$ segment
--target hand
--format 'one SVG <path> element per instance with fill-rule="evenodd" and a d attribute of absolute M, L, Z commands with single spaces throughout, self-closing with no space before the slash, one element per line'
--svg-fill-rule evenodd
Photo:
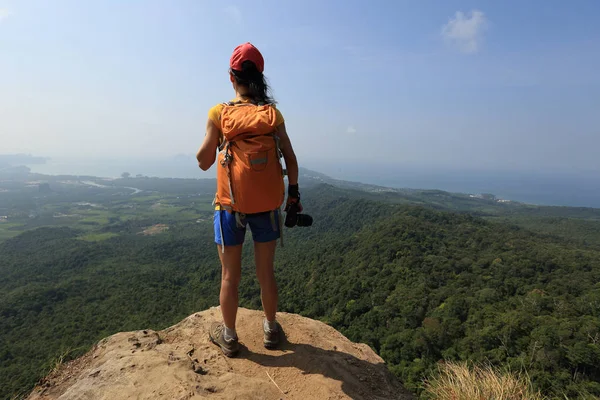
<path fill-rule="evenodd" d="M 284 211 L 287 212 L 288 212 L 292 204 L 297 204 L 298 210 L 297 212 L 300 213 L 303 211 L 303 207 L 301 203 L 299 198 L 294 198 L 288 195 L 286 205 Z"/>
<path fill-rule="evenodd" d="M 300 202 L 300 195 L 298 183 L 294 185 L 288 185 L 288 195 L 286 205 L 284 211 L 288 212 L 292 204 L 297 204 L 299 213 L 302 212 L 303 208 Z"/>

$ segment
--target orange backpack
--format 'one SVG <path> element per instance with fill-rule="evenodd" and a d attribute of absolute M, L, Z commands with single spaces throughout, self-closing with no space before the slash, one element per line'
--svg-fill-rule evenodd
<path fill-rule="evenodd" d="M 271 105 L 236 102 L 224 103 L 220 118 L 221 130 L 223 134 L 223 140 L 219 148 L 217 174 L 217 191 L 214 202 L 224 209 L 244 214 L 248 214 L 272 211 L 281 207 L 285 198 L 284 172 L 281 161 L 282 155 L 279 146 L 279 139 L 277 135 L 276 118 L 275 108 Z"/>

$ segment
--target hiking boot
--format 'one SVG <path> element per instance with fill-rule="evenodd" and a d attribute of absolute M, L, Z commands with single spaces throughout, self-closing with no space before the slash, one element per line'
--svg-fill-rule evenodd
<path fill-rule="evenodd" d="M 266 318 L 263 322 L 263 327 L 264 337 L 263 339 L 264 347 L 268 349 L 273 349 L 277 347 L 279 343 L 280 335 L 280 328 L 277 322 L 275 329 L 269 329 L 268 324 Z"/>
<path fill-rule="evenodd" d="M 224 336 L 225 328 L 224 324 L 219 322 L 214 322 L 211 326 L 209 334 L 210 340 L 221 348 L 224 355 L 228 357 L 232 357 L 236 355 L 239 350 L 239 343 L 237 338 L 226 340 Z"/>

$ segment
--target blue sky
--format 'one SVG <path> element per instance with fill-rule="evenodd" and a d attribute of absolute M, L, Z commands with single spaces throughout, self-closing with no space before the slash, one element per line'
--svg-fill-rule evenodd
<path fill-rule="evenodd" d="M 271 82 L 301 163 L 328 161 L 370 165 L 381 163 L 449 169 L 548 171 L 600 171 L 600 35 L 600 1 L 299 1 L 210 2 L 206 1 L 12 1 L 0 0 L 0 152 L 29 152 L 38 155 L 96 157 L 153 157 L 195 153 L 202 140 L 209 107 L 233 97 L 227 74 L 229 56 L 236 45 L 249 40 L 262 51 L 266 61 L 265 72 Z"/>

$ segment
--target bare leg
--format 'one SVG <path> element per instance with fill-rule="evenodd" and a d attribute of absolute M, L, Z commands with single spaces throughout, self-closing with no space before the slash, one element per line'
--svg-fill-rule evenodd
<path fill-rule="evenodd" d="M 255 259 L 257 276 L 261 289 L 261 298 L 264 312 L 268 321 L 275 321 L 278 299 L 278 291 L 275 279 L 274 270 L 274 259 L 277 240 L 264 243 L 254 242 Z"/>
<path fill-rule="evenodd" d="M 225 251 L 223 254 L 221 246 L 218 247 L 222 268 L 222 276 L 220 294 L 220 304 L 225 326 L 231 329 L 235 329 L 235 325 L 238 307 L 238 289 L 241 277 L 241 261 L 242 245 L 236 246 L 225 246 Z"/>

